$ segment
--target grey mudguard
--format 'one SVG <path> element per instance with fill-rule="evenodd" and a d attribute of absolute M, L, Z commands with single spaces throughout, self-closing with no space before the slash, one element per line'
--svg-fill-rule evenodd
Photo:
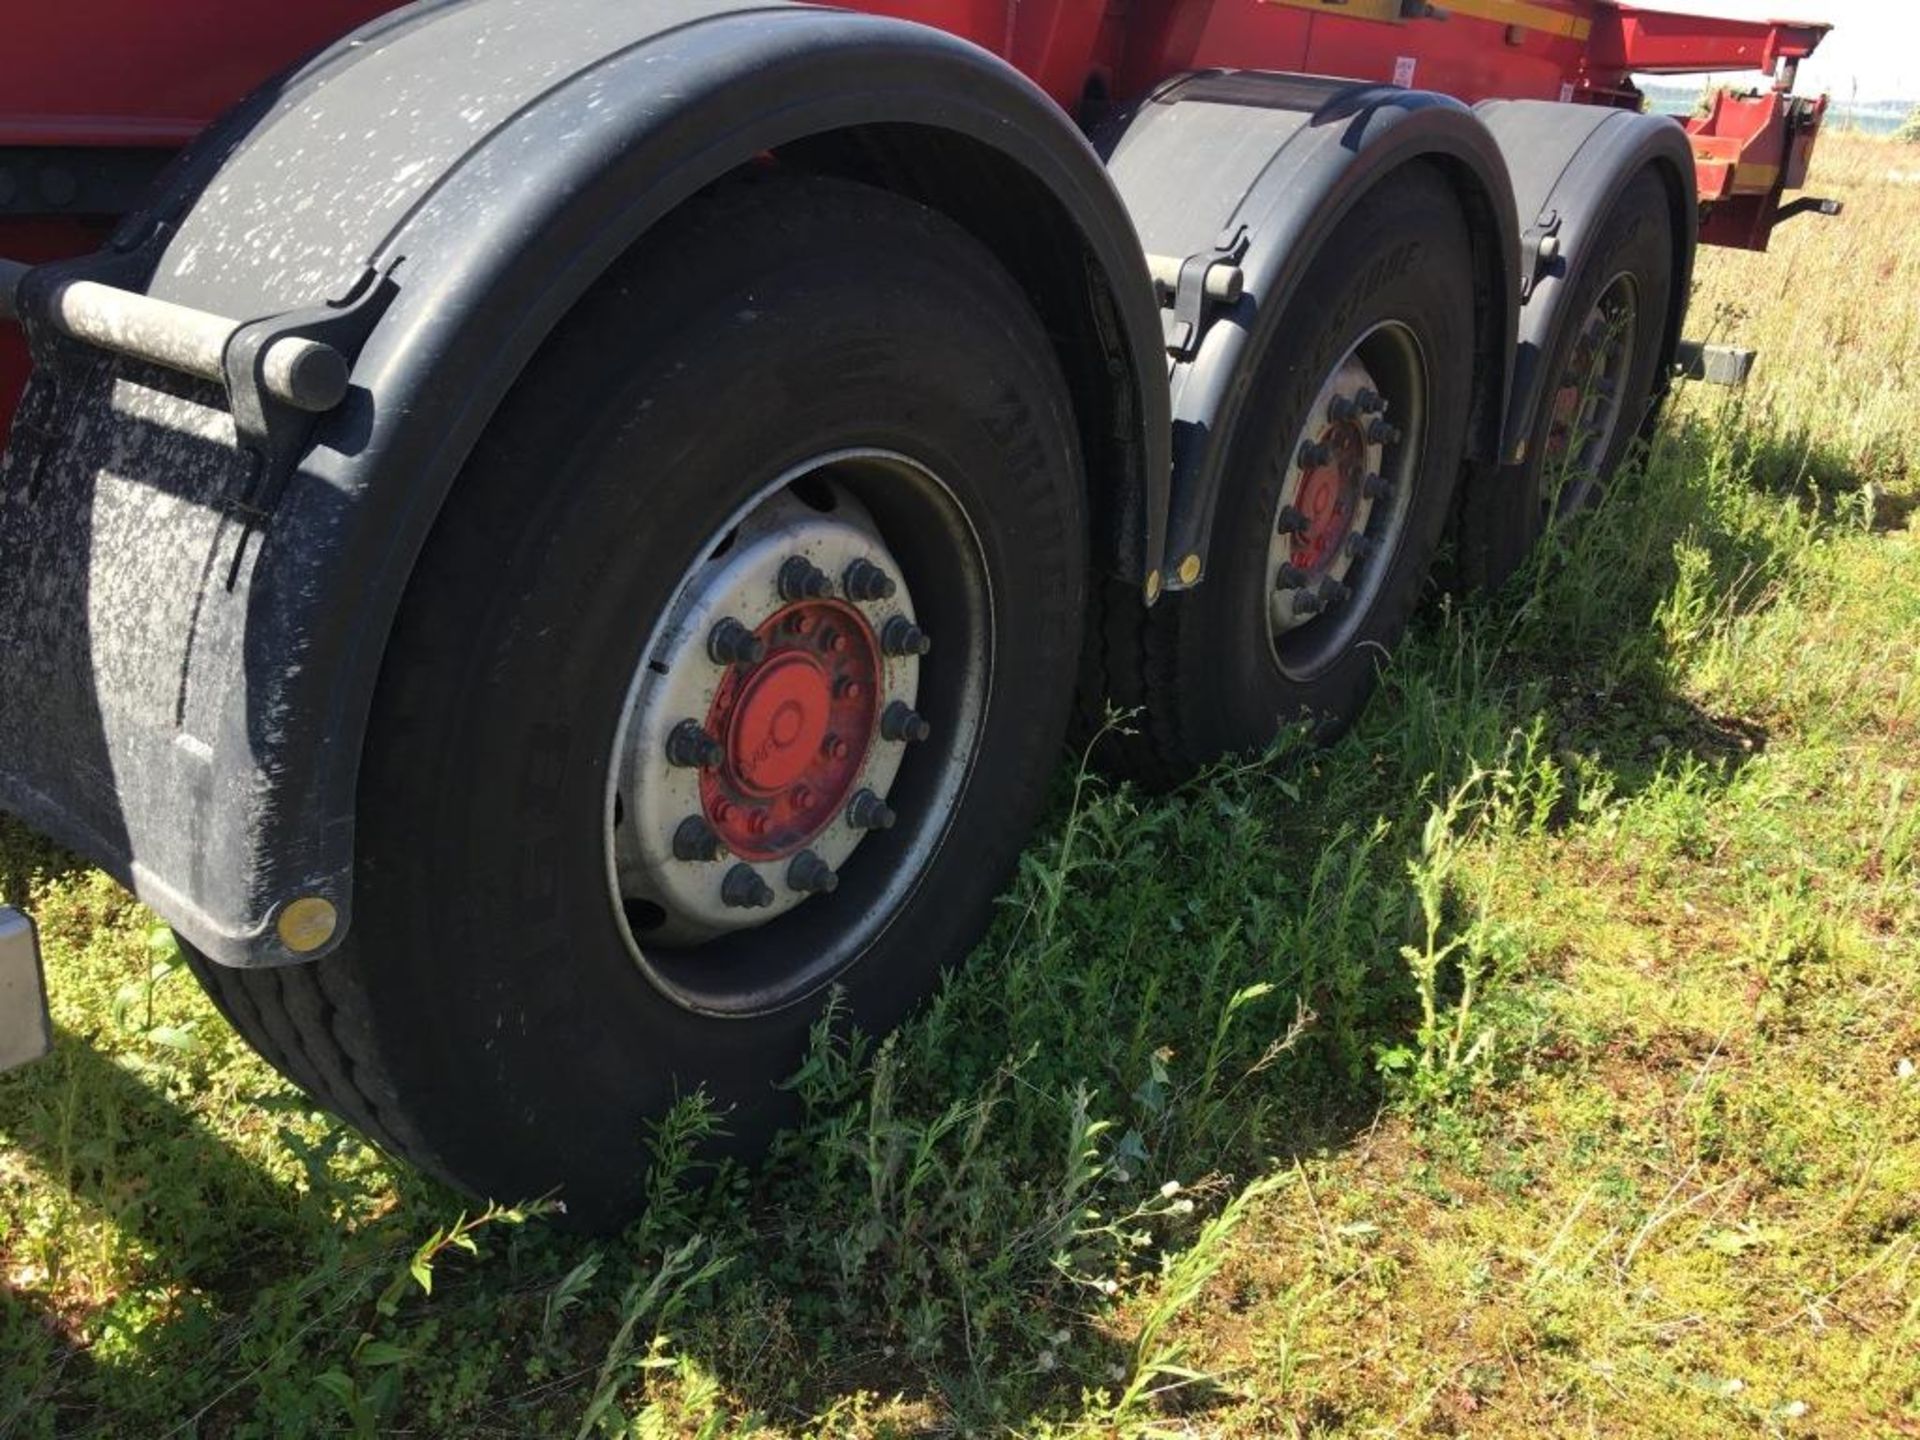
<path fill-rule="evenodd" d="M 1667 184 L 1674 224 L 1675 269 L 1657 384 L 1663 386 L 1677 350 L 1687 304 L 1698 229 L 1697 191 L 1691 149 L 1682 125 L 1670 117 L 1600 107 L 1540 101 L 1487 101 L 1475 108 L 1500 147 L 1512 179 L 1523 237 L 1523 266 L 1527 268 L 1527 294 L 1520 313 L 1512 388 L 1502 455 L 1507 463 L 1520 463 L 1548 380 L 1541 370 L 1560 323 L 1564 300 L 1577 282 L 1583 263 L 1626 186 L 1647 167 L 1654 167 Z M 1537 259 L 1540 240 L 1550 235 L 1555 243 L 1550 258 Z"/>
<path fill-rule="evenodd" d="M 424 538 L 485 422 L 557 320 L 637 237 L 705 184 L 754 159 L 858 127 L 873 145 L 937 135 L 969 163 L 934 168 L 913 193 L 937 205 L 949 173 L 983 173 L 1071 282 L 1028 289 L 1063 348 L 1097 493 L 1114 513 L 1107 563 L 1137 579 L 1160 561 L 1169 431 L 1157 316 L 1138 241 L 1096 155 L 1057 107 L 1006 64 L 953 36 L 902 22 L 812 7 L 699 0 L 470 0 L 414 6 L 364 28 L 242 106 L 186 154 L 92 272 L 158 297 L 245 320 L 378 294 L 377 322 L 358 345 L 348 400 L 297 438 L 278 474 L 240 446 L 224 391 L 134 363 L 43 346 L 0 483 L 0 805 L 112 870 L 218 963 L 256 966 L 310 958 L 337 943 L 352 915 L 355 791 L 366 715 L 387 635 Z M 329 945 L 296 956 L 279 941 L 275 918 L 297 896 L 331 901 L 341 919 Z"/>
<path fill-rule="evenodd" d="M 1497 459 L 1518 305 L 1517 228 L 1509 177 L 1490 133 L 1469 109 L 1448 97 L 1385 86 L 1256 72 L 1207 72 L 1177 79 L 1145 102 L 1108 138 L 1109 167 L 1150 254 L 1224 259 L 1240 265 L 1245 285 L 1238 301 L 1213 306 L 1190 354 L 1175 354 L 1170 368 L 1174 423 L 1174 468 L 1166 552 L 1173 585 L 1197 583 L 1215 511 L 1221 464 L 1260 359 L 1270 344 L 1286 342 L 1274 329 L 1289 298 L 1348 210 L 1376 184 L 1391 184 L 1395 168 L 1423 159 L 1440 167 L 1463 200 L 1478 266 L 1475 411 L 1469 431 L 1472 458 L 1490 463 Z"/>

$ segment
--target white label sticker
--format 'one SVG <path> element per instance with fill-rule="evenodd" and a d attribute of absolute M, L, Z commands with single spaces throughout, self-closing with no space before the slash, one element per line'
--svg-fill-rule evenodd
<path fill-rule="evenodd" d="M 1570 102 L 1573 98 L 1575 86 L 1570 82 L 1563 82 L 1560 87 L 1559 98 L 1561 103 Z"/>
<path fill-rule="evenodd" d="M 1413 56 L 1400 56 L 1395 59 L 1392 84 L 1403 87 L 1411 87 L 1415 77 L 1417 60 Z"/>

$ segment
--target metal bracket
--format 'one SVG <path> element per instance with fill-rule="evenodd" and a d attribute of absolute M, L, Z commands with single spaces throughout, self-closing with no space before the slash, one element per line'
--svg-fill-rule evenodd
<path fill-rule="evenodd" d="M 1244 274 L 1239 265 L 1251 243 L 1244 223 L 1222 234 L 1210 250 L 1196 252 L 1178 260 L 1168 256 L 1148 255 L 1149 269 L 1161 298 L 1167 352 L 1176 360 L 1189 359 L 1198 351 L 1210 305 L 1237 303 L 1244 290 Z"/>
<path fill-rule="evenodd" d="M 293 353 L 334 355 L 348 369 L 398 291 L 393 275 L 402 260 L 394 259 L 382 270 L 366 269 L 341 300 L 241 324 L 229 336 L 222 360 L 238 444 L 256 457 L 241 493 L 230 506 L 250 524 L 269 515 L 321 412 L 284 396 L 284 390 L 299 379 L 274 374 L 277 358 Z M 305 341 L 315 348 L 298 350 L 282 342 Z"/>
<path fill-rule="evenodd" d="M 1844 206 L 1843 202 L 1829 198 L 1802 196 L 1777 208 L 1774 217 L 1775 226 L 1800 214 L 1816 214 L 1827 217 L 1834 217 L 1843 213 Z"/>
<path fill-rule="evenodd" d="M 1561 218 L 1557 211 L 1549 210 L 1542 213 L 1534 223 L 1522 231 L 1520 238 L 1520 266 L 1521 298 L 1523 302 L 1529 297 L 1537 282 L 1559 255 Z"/>

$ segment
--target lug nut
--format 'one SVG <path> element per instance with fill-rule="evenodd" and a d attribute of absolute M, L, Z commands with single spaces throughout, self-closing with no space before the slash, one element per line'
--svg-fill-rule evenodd
<path fill-rule="evenodd" d="M 724 904 L 731 908 L 765 908 L 773 904 L 776 897 L 772 889 L 751 865 L 741 862 L 731 867 L 722 880 L 721 897 Z"/>
<path fill-rule="evenodd" d="M 847 822 L 858 830 L 882 830 L 891 828 L 896 820 L 895 812 L 872 789 L 862 789 L 853 796 L 846 811 Z"/>
<path fill-rule="evenodd" d="M 904 702 L 895 700 L 888 705 L 881 718 L 881 731 L 883 738 L 892 741 L 918 742 L 926 740 L 932 732 L 929 723 Z"/>
<path fill-rule="evenodd" d="M 1310 521 L 1306 514 L 1293 505 L 1283 506 L 1279 513 L 1277 528 L 1279 534 L 1298 535 L 1306 533 L 1310 526 Z"/>
<path fill-rule="evenodd" d="M 788 800 L 793 809 L 803 811 L 813 804 L 814 796 L 810 787 L 803 784 L 794 787 L 788 794 Z"/>
<path fill-rule="evenodd" d="M 765 642 L 735 618 L 728 617 L 717 622 L 708 636 L 708 653 L 715 662 L 721 664 L 756 664 L 765 656 Z"/>
<path fill-rule="evenodd" d="M 670 764 L 684 768 L 705 768 L 719 765 L 724 758 L 724 747 L 696 721 L 690 719 L 679 722 L 668 735 L 666 743 L 666 755 Z"/>
<path fill-rule="evenodd" d="M 1355 531 L 1348 536 L 1345 547 L 1347 555 L 1355 559 L 1362 559 L 1371 554 L 1375 547 L 1374 541 L 1364 533 Z"/>
<path fill-rule="evenodd" d="M 888 656 L 925 655 L 931 650 L 931 640 L 914 622 L 904 616 L 896 615 L 888 620 L 883 628 L 881 638 L 883 652 Z"/>
<path fill-rule="evenodd" d="M 688 816 L 677 826 L 672 839 L 672 852 L 677 860 L 690 862 L 716 860 L 724 853 L 724 847 L 717 834 L 702 816 Z"/>
<path fill-rule="evenodd" d="M 1389 446 L 1398 445 L 1403 437 L 1400 430 L 1383 419 L 1376 418 L 1369 424 L 1366 434 L 1368 443 Z"/>
<path fill-rule="evenodd" d="M 1330 401 L 1327 408 L 1327 418 L 1329 422 L 1337 424 L 1351 420 L 1357 412 L 1358 407 L 1354 398 L 1341 394 L 1336 394 Z"/>
<path fill-rule="evenodd" d="M 776 583 L 778 594 L 782 600 L 790 603 L 823 598 L 831 593 L 831 580 L 825 573 L 803 556 L 795 555 L 785 559 L 778 572 Z"/>
<path fill-rule="evenodd" d="M 1297 453 L 1296 460 L 1300 470 L 1312 470 L 1324 467 L 1331 462 L 1332 456 L 1330 447 L 1324 443 L 1316 441 L 1303 441 Z"/>
<path fill-rule="evenodd" d="M 1276 577 L 1277 589 L 1299 589 L 1307 584 L 1310 577 L 1307 571 L 1288 561 L 1279 565 Z"/>
<path fill-rule="evenodd" d="M 1370 388 L 1362 388 L 1356 397 L 1356 406 L 1361 413 L 1370 415 L 1384 412 L 1386 405 L 1384 400 Z"/>
<path fill-rule="evenodd" d="M 1318 604 L 1323 608 L 1344 604 L 1352 595 L 1349 587 L 1329 577 L 1321 582 L 1317 591 Z"/>
<path fill-rule="evenodd" d="M 1293 592 L 1291 604 L 1294 615 L 1309 616 L 1317 613 L 1324 607 L 1320 598 L 1313 590 L 1299 589 Z"/>
<path fill-rule="evenodd" d="M 846 567 L 842 578 L 843 590 L 849 599 L 857 601 L 870 601 L 890 598 L 897 588 L 893 580 L 883 569 L 864 558 L 856 558 Z"/>
<path fill-rule="evenodd" d="M 1368 474 L 1363 481 L 1362 492 L 1365 498 L 1376 501 L 1392 499 L 1395 490 L 1394 483 L 1378 474 Z"/>
<path fill-rule="evenodd" d="M 836 871 L 810 849 L 801 851 L 789 864 L 786 875 L 787 883 L 793 890 L 808 894 L 829 893 L 836 889 L 839 881 Z"/>
<path fill-rule="evenodd" d="M 834 689 L 835 698 L 850 699 L 858 699 L 864 692 L 864 688 L 859 681 L 847 677 L 843 677 L 835 682 Z"/>
<path fill-rule="evenodd" d="M 845 740 L 835 735 L 829 735 L 822 741 L 822 752 L 829 758 L 836 761 L 845 759 L 849 752 L 849 748 Z"/>

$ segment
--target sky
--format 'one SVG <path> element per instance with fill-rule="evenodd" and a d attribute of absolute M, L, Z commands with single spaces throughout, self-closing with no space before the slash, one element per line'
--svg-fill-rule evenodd
<path fill-rule="evenodd" d="M 1797 90 L 1803 94 L 1828 90 L 1838 102 L 1852 98 L 1920 98 L 1920 0 L 1640 0 L 1650 8 L 1717 14 L 1736 18 L 1823 21 L 1835 26 L 1812 57 L 1802 65 Z"/>

